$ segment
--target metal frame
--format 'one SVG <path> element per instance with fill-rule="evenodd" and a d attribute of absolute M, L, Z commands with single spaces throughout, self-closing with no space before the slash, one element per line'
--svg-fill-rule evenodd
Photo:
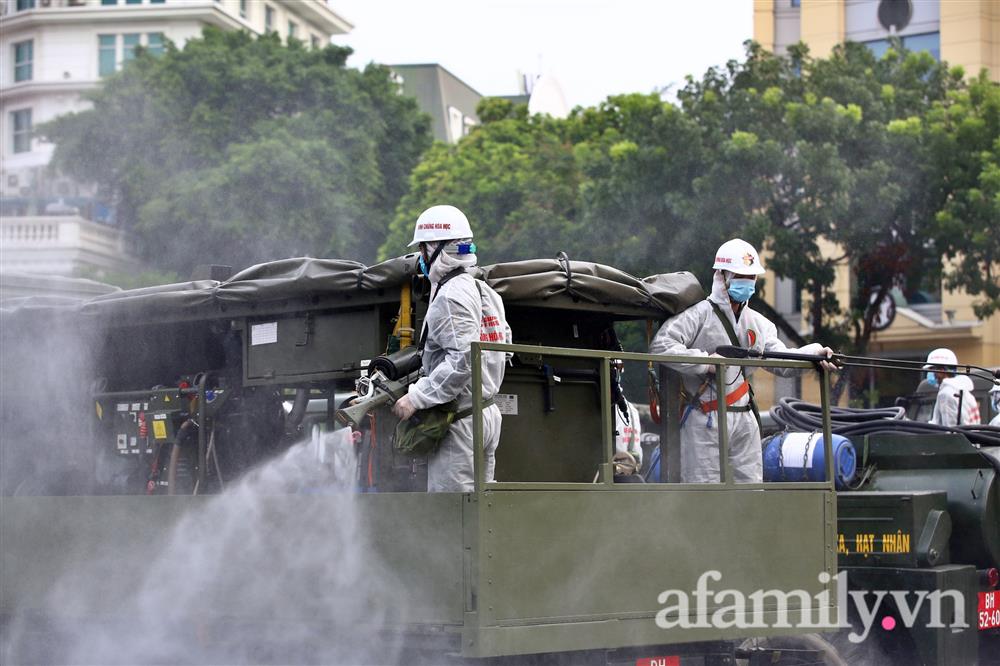
<path fill-rule="evenodd" d="M 823 434 L 826 475 L 826 481 L 808 482 L 735 483 L 729 459 L 727 408 L 724 399 L 717 400 L 717 416 L 719 425 L 720 483 L 614 484 L 610 461 L 614 453 L 614 442 L 611 434 L 610 373 L 608 363 L 604 361 L 600 368 L 602 425 L 605 441 L 606 462 L 602 464 L 601 480 L 597 483 L 490 482 L 489 488 L 499 490 L 552 490 L 610 490 L 634 492 L 669 489 L 682 490 L 780 489 L 824 489 L 834 491 L 834 466 L 830 417 L 829 373 L 820 367 L 821 406 L 823 414 Z M 484 467 L 482 410 L 484 401 L 482 393 L 482 352 L 486 351 L 610 360 L 615 359 L 666 364 L 692 364 L 691 356 L 658 355 L 616 351 L 589 350 L 494 343 L 473 342 L 471 350 L 474 463 L 475 492 L 478 496 L 485 489 L 482 477 Z M 726 366 L 736 366 L 817 369 L 810 361 L 739 359 L 699 357 L 699 364 L 716 366 L 716 388 L 718 396 L 725 396 L 724 376 Z"/>
<path fill-rule="evenodd" d="M 602 428 L 605 457 L 597 483 L 484 482 L 482 352 L 487 351 L 605 360 L 612 358 L 657 363 L 692 363 L 689 357 L 475 342 L 471 347 L 472 378 L 474 491 L 463 497 L 467 567 L 465 575 L 468 602 L 462 632 L 462 655 L 484 657 L 535 651 L 568 650 L 634 644 L 672 644 L 721 637 L 717 630 L 704 634 L 692 629 L 664 631 L 655 626 L 648 608 L 621 606 L 621 596 L 600 594 L 606 606 L 578 615 L 555 613 L 536 598 L 529 606 L 542 615 L 516 609 L 511 617 L 507 572 L 527 552 L 509 552 L 509 540 L 524 532 L 530 545 L 542 543 L 530 521 L 510 521 L 512 512 L 548 507 L 557 512 L 583 511 L 581 518 L 602 515 L 600 508 L 649 507 L 662 519 L 684 509 L 697 511 L 699 507 L 750 506 L 787 505 L 791 497 L 801 497 L 792 514 L 813 516 L 816 535 L 822 535 L 821 550 L 808 554 L 817 569 L 833 576 L 836 572 L 836 501 L 829 417 L 828 377 L 823 371 L 824 443 L 828 482 L 735 483 L 729 461 L 725 400 L 719 400 L 720 446 L 724 475 L 720 483 L 678 483 L 614 484 L 611 460 L 613 449 L 610 363 L 604 362 L 600 366 Z M 698 360 L 722 368 L 731 365 L 813 369 L 811 361 L 770 361 L 712 358 Z M 767 631 L 755 629 L 753 634 L 733 629 L 726 637 L 741 638 L 751 635 L 800 633 L 804 632 L 773 628 Z M 829 596 L 835 613 L 834 586 L 828 582 L 820 586 Z M 659 537 L 635 542 L 654 552 Z M 551 544 L 557 554 L 561 542 Z"/>

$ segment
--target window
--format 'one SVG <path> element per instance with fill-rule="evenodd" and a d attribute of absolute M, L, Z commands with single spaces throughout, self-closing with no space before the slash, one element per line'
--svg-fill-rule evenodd
<path fill-rule="evenodd" d="M 98 35 L 98 70 L 99 76 L 104 77 L 114 73 L 118 68 L 119 61 L 123 63 L 134 59 L 136 55 L 136 48 L 143 45 L 151 55 L 158 56 L 166 52 L 166 39 L 164 33 L 160 32 L 146 33 L 144 41 L 142 34 L 138 33 L 125 34 L 121 36 L 121 52 L 118 51 L 118 35 Z"/>
<path fill-rule="evenodd" d="M 265 31 L 272 31 L 274 26 L 275 13 L 273 8 L 267 4 L 265 7 Z"/>
<path fill-rule="evenodd" d="M 28 81 L 33 78 L 33 39 L 13 44 L 14 56 L 14 82 Z"/>
<path fill-rule="evenodd" d="M 102 0 L 101 4 L 105 6 L 108 6 L 117 5 L 117 0 Z"/>
<path fill-rule="evenodd" d="M 158 33 L 147 33 L 147 48 L 150 54 L 156 56 L 162 55 L 165 52 L 164 37 L 163 33 L 156 32 Z"/>
<path fill-rule="evenodd" d="M 910 35 L 903 37 L 903 45 L 908 49 L 912 51 L 928 51 L 936 60 L 940 61 L 940 33 L 923 33 L 925 34 Z"/>
<path fill-rule="evenodd" d="M 940 60 L 940 33 L 924 33 L 920 34 L 903 36 L 901 40 L 903 46 L 910 51 L 927 51 L 936 60 Z M 872 52 L 876 58 L 881 58 L 891 45 L 889 39 L 880 39 L 863 42 Z"/>
<path fill-rule="evenodd" d="M 35 0 L 17 0 L 16 5 L 16 11 L 20 11 L 27 10 L 35 8 Z"/>
<path fill-rule="evenodd" d="M 116 35 L 98 35 L 99 45 L 99 76 L 103 77 L 114 73 L 116 69 Z"/>
<path fill-rule="evenodd" d="M 290 20 L 288 23 L 288 39 L 296 38 L 298 25 Z"/>
<path fill-rule="evenodd" d="M 793 8 L 800 8 L 801 4 L 801 0 L 790 0 L 790 6 Z"/>
<path fill-rule="evenodd" d="M 165 0 L 150 0 L 150 4 L 164 4 L 165 2 Z"/>
<path fill-rule="evenodd" d="M 125 0 L 125 4 L 141 4 L 142 0 Z"/>
<path fill-rule="evenodd" d="M 127 62 L 135 58 L 135 50 L 140 44 L 141 35 L 138 33 L 123 34 L 123 49 L 122 62 Z"/>
<path fill-rule="evenodd" d="M 310 44 L 312 49 L 316 49 L 320 48 L 320 42 L 319 38 L 315 35 L 310 35 Z"/>
<path fill-rule="evenodd" d="M 12 138 L 13 152 L 18 153 L 31 151 L 32 112 L 30 108 L 11 112 L 11 123 L 13 130 Z"/>
<path fill-rule="evenodd" d="M 247 0 L 240 0 L 239 5 L 239 13 L 242 18 L 247 18 Z"/>
<path fill-rule="evenodd" d="M 452 143 L 457 142 L 464 134 L 464 116 L 461 110 L 452 106 L 448 106 L 448 128 L 449 138 Z"/>

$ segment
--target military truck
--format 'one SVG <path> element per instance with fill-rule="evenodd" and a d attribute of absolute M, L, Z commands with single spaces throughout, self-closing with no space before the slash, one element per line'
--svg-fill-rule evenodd
<path fill-rule="evenodd" d="M 693 275 L 678 272 L 639 279 L 613 268 L 564 258 L 485 266 L 476 273 L 503 296 L 515 344 L 475 343 L 472 350 L 476 486 L 471 493 L 426 493 L 426 460 L 393 449 L 394 418 L 386 407 L 373 413 L 353 451 L 348 483 L 336 484 L 335 447 L 347 441 L 333 417 L 375 357 L 415 343 L 426 306 L 426 283 L 415 275 L 414 254 L 370 267 L 339 260 L 293 259 L 257 265 L 230 277 L 112 293 L 75 304 L 32 299 L 4 304 L 0 611 L 5 661 L 23 663 L 429 663 L 458 662 L 648 664 L 849 663 L 886 657 L 899 663 L 975 663 L 987 631 L 954 626 L 956 612 L 973 619 L 978 598 L 995 580 L 998 493 L 995 468 L 961 458 L 962 479 L 976 475 L 976 509 L 953 525 L 980 530 L 988 547 L 969 561 L 942 524 L 954 508 L 940 493 L 915 498 L 888 484 L 852 510 L 885 502 L 883 515 L 851 514 L 851 519 L 910 529 L 910 551 L 864 560 L 910 586 L 909 568 L 925 577 L 914 590 L 959 589 L 962 595 L 941 599 L 944 622 L 854 643 L 849 626 L 835 629 L 845 605 L 840 570 L 862 551 L 842 547 L 825 376 L 822 383 L 824 478 L 737 485 L 727 464 L 726 401 L 717 404 L 723 478 L 719 484 L 679 483 L 679 378 L 669 367 L 683 358 L 622 352 L 614 327 L 627 321 L 659 322 L 704 297 Z M 640 484 L 614 483 L 611 358 L 656 369 L 663 478 Z M 494 483 L 483 482 L 480 357 L 484 350 L 508 351 L 513 357 L 498 398 L 504 417 Z M 814 371 L 808 361 L 714 360 L 715 365 L 770 365 Z M 931 492 L 941 490 L 930 472 L 912 482 Z"/>

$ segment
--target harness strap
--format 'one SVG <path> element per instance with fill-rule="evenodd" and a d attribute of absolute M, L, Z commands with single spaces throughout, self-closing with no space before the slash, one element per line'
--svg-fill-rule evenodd
<path fill-rule="evenodd" d="M 444 276 L 442 278 L 437 285 L 430 299 L 431 303 L 442 288 L 441 287 L 453 278 L 466 272 L 466 269 L 463 265 L 454 269 Z M 418 345 L 418 353 L 422 355 L 426 342 L 427 325 L 425 316 Z"/>
<path fill-rule="evenodd" d="M 748 394 L 750 389 L 750 385 L 748 381 L 744 381 L 733 391 L 725 397 L 725 404 L 730 407 L 741 398 Z M 714 411 L 718 408 L 718 399 L 709 401 L 701 402 L 700 407 L 705 414 Z M 736 411 L 749 411 L 749 405 L 747 409 L 741 410 L 737 408 L 732 409 Z"/>
<path fill-rule="evenodd" d="M 456 422 L 472 415 L 474 410 L 472 406 L 457 412 L 454 417 L 453 422 Z M 483 410 L 495 404 L 495 397 L 491 397 L 483 402 Z"/>
<path fill-rule="evenodd" d="M 714 301 L 708 300 L 718 318 L 722 324 L 732 344 L 737 347 L 741 346 L 732 325 L 724 315 L 719 306 Z M 757 408 L 752 387 L 746 379 L 746 375 L 742 366 L 740 372 L 744 378 L 744 383 L 747 387 L 747 391 L 749 394 L 749 406 L 757 422 L 759 431 L 762 431 L 761 420 L 758 408 Z M 746 411 L 737 409 L 733 411 Z"/>

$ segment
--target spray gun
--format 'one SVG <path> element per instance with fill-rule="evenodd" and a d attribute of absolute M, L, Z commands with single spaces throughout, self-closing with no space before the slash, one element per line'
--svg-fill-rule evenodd
<path fill-rule="evenodd" d="M 763 351 L 727 345 L 718 347 L 715 352 L 726 358 L 742 358 L 809 361 L 815 363 L 822 361 L 829 361 L 839 366 L 848 367 L 877 368 L 883 369 L 925 372 L 927 363 L 923 361 L 915 361 L 846 355 L 837 353 L 828 358 L 824 355 L 776 351 Z M 960 364 L 948 367 L 949 371 L 959 375 L 966 375 L 988 381 L 995 385 L 1000 385 L 1000 370 L 994 371 L 983 367 L 966 364 Z"/>
<path fill-rule="evenodd" d="M 421 375 L 421 359 L 417 348 L 411 346 L 389 355 L 382 355 L 373 360 L 370 366 L 368 375 L 360 377 L 357 381 L 355 387 L 358 397 L 353 404 L 336 412 L 337 421 L 357 429 L 366 415 L 379 407 L 393 403 L 407 393 L 408 385 L 418 380 Z"/>

